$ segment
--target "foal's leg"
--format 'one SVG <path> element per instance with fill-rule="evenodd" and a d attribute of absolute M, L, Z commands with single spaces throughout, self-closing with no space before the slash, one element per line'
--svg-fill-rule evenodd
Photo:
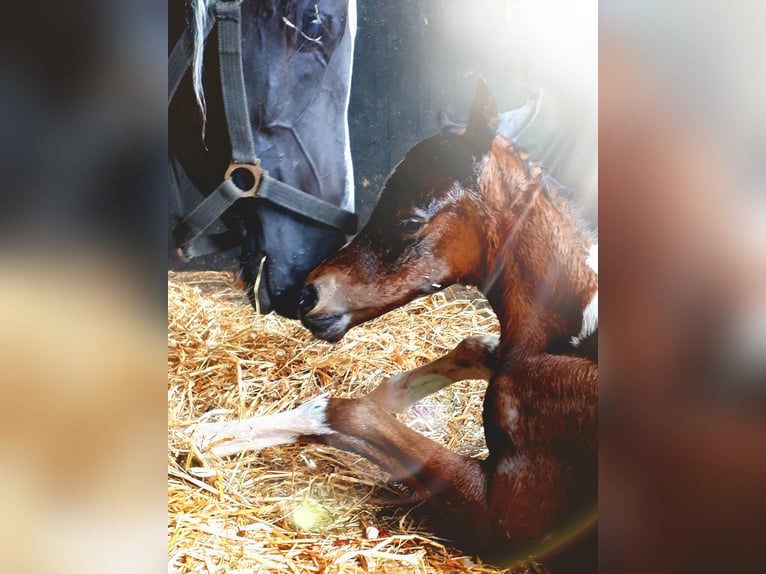
<path fill-rule="evenodd" d="M 455 382 L 468 379 L 489 379 L 496 367 L 498 340 L 496 336 L 477 336 L 467 338 L 446 355 L 429 364 L 389 378 L 365 397 L 390 412 L 401 412 L 422 398 Z M 328 403 L 327 397 L 318 397 L 292 410 L 276 414 L 214 423 L 203 423 L 191 428 L 200 447 L 218 456 L 227 456 L 251 450 L 260 450 L 267 447 L 294 443 L 303 435 L 325 435 L 319 414 Z"/>
<path fill-rule="evenodd" d="M 553 519 L 569 521 L 574 514 L 580 517 L 595 505 L 597 481 L 597 451 L 598 365 L 589 359 L 543 353 L 532 353 L 514 357 L 490 382 L 485 396 L 484 411 L 485 436 L 490 454 L 485 463 L 488 480 L 487 503 L 493 518 L 519 535 L 532 539 L 543 537 L 548 532 L 565 532 L 572 524 L 553 524 Z"/>
<path fill-rule="evenodd" d="M 249 450 L 296 442 L 324 444 L 361 455 L 379 466 L 396 480 L 405 485 L 421 499 L 429 498 L 431 506 L 448 523 L 458 528 L 454 535 L 475 545 L 489 536 L 491 525 L 485 503 L 486 481 L 482 464 L 477 460 L 457 454 L 406 426 L 379 405 L 365 397 L 357 399 L 340 399 L 319 397 L 295 409 L 284 413 L 229 422 L 200 425 L 196 428 L 197 443 L 202 453 L 211 452 L 218 456 L 226 456 Z"/>
<path fill-rule="evenodd" d="M 426 365 L 389 378 L 371 392 L 366 397 L 390 412 L 401 412 L 419 400 L 455 382 L 470 379 L 483 379 L 488 380 L 495 371 L 498 360 L 496 353 L 498 346 L 498 338 L 494 336 L 476 336 L 465 339 L 446 355 Z"/>
<path fill-rule="evenodd" d="M 426 365 L 389 378 L 367 395 L 368 399 L 390 412 L 401 412 L 422 398 L 455 382 L 468 379 L 489 379 L 497 365 L 498 338 L 494 336 L 473 336 L 465 339 L 446 355 Z M 327 404 L 327 397 L 318 397 L 292 410 L 277 414 L 223 422 L 203 423 L 191 428 L 195 435 L 197 444 L 217 456 L 228 456 L 242 452 L 296 442 L 301 435 L 323 435 L 323 428 L 317 415 Z"/>
<path fill-rule="evenodd" d="M 421 500 L 428 499 L 429 505 L 439 516 L 439 523 L 449 537 L 460 540 L 467 551 L 479 548 L 491 535 L 494 527 L 486 503 L 487 478 L 481 461 L 458 454 L 409 428 L 375 402 L 364 397 L 359 399 L 329 399 L 326 412 L 326 422 L 333 432 L 308 439 L 362 455 L 390 474 L 393 479 L 405 485 Z"/>
<path fill-rule="evenodd" d="M 220 457 L 229 456 L 243 452 L 260 450 L 269 447 L 295 443 L 305 436 L 319 436 L 333 431 L 326 424 L 325 413 L 329 399 L 325 395 L 313 399 L 296 408 L 281 413 L 213 423 L 201 423 L 188 429 L 201 453 L 210 453 Z"/>
<path fill-rule="evenodd" d="M 428 498 L 430 506 L 441 516 L 441 524 L 457 529 L 450 535 L 460 541 L 466 550 L 487 552 L 504 548 L 511 543 L 540 540 L 553 526 L 551 522 L 567 499 L 588 499 L 595 490 L 595 480 L 578 481 L 575 477 L 590 474 L 592 457 L 585 458 L 586 468 L 570 468 L 581 458 L 571 459 L 566 453 L 584 450 L 595 452 L 595 431 L 597 400 L 597 366 L 590 361 L 573 357 L 538 354 L 519 358 L 508 373 L 499 373 L 492 377 L 485 401 L 485 429 L 490 455 L 485 462 L 459 455 L 410 429 L 370 398 L 350 399 L 317 398 L 291 411 L 275 415 L 198 426 L 197 436 L 201 449 L 222 456 L 279 444 L 309 442 L 325 444 L 361 455 L 375 463 L 422 498 Z M 563 461 L 549 447 L 553 444 L 569 444 Z M 575 479 L 579 487 L 563 480 L 565 475 Z"/>

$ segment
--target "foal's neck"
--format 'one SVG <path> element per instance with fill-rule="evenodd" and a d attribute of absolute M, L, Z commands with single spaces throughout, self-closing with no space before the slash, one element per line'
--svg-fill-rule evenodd
<path fill-rule="evenodd" d="M 479 284 L 500 320 L 503 344 L 533 350 L 545 349 L 558 339 L 575 335 L 580 329 L 583 311 L 597 288 L 597 275 L 586 263 L 591 240 L 580 228 L 566 203 L 545 186 L 538 171 L 530 167 L 525 158 L 514 151 L 508 143 L 497 138 L 479 180 L 482 196 L 487 199 L 488 245 L 482 280 Z"/>

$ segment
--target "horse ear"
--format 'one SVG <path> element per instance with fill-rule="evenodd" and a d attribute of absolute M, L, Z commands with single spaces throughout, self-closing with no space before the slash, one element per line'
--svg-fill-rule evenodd
<path fill-rule="evenodd" d="M 498 108 L 485 80 L 481 77 L 478 82 L 476 92 L 471 109 L 464 136 L 475 154 L 482 155 L 489 150 L 497 129 L 499 120 Z"/>
<path fill-rule="evenodd" d="M 526 104 L 516 109 L 505 112 L 500 115 L 497 134 L 510 141 L 514 141 L 522 135 L 532 124 L 535 120 L 540 110 L 542 99 L 542 91 L 538 90 L 533 98 L 529 98 Z"/>

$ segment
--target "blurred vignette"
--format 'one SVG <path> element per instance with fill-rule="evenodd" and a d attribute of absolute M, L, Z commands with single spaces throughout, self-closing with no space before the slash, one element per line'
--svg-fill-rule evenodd
<path fill-rule="evenodd" d="M 600 6 L 599 83 L 599 210 L 601 257 L 602 365 L 599 450 L 600 570 L 607 572 L 766 572 L 763 538 L 766 528 L 766 151 L 766 79 L 763 63 L 766 52 L 766 8 L 763 2 L 700 3 L 677 0 L 673 2 L 602 2 Z"/>
<path fill-rule="evenodd" d="M 166 177 L 165 173 L 166 11 L 161 2 L 75 0 L 68 2 L 19 2 L 6 6 L 0 63 L 0 357 L 4 369 L 0 379 L 0 563 L 3 571 L 21 573 L 155 572 L 164 570 L 166 550 L 165 424 L 166 334 L 165 263 Z"/>
<path fill-rule="evenodd" d="M 722 3 L 602 1 L 600 45 L 600 200 L 602 340 L 600 524 L 602 572 L 766 572 L 761 546 L 766 518 L 766 367 L 766 185 L 766 89 L 763 71 L 765 6 L 752 0 Z M 1 378 L 0 562 L 8 572 L 149 572 L 164 568 L 166 539 L 164 299 L 166 241 L 165 140 L 166 5 L 148 0 L 73 1 L 16 3 L 8 7 L 0 68 L 0 256 Z"/>

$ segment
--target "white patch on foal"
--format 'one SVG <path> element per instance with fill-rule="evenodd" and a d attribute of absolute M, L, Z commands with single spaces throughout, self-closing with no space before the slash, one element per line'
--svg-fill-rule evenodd
<path fill-rule="evenodd" d="M 251 450 L 258 450 L 272 446 L 294 443 L 302 436 L 331 434 L 333 431 L 326 422 L 326 410 L 329 398 L 323 395 L 287 412 L 238 420 L 213 423 L 205 423 L 189 429 L 194 433 L 201 452 L 210 452 L 218 457 L 228 456 Z"/>
<path fill-rule="evenodd" d="M 580 344 L 582 340 L 586 338 L 594 332 L 598 326 L 598 288 L 583 312 L 583 316 L 581 330 L 577 336 L 571 338 L 571 344 L 576 347 Z M 598 274 L 598 245 L 596 242 L 590 249 L 585 261 L 588 266 Z"/>

